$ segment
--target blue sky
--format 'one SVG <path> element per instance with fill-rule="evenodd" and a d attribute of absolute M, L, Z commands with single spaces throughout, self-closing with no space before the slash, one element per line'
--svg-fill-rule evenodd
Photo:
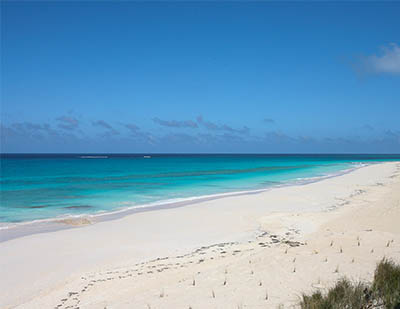
<path fill-rule="evenodd" d="M 400 2 L 297 3 L 261 2 L 246 3 L 180 2 L 13 2 L 1 1 L 1 152 L 298 152 L 351 152 L 400 153 Z"/>

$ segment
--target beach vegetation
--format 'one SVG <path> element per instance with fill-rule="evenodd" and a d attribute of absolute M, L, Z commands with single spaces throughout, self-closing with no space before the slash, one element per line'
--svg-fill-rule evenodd
<path fill-rule="evenodd" d="M 361 282 L 352 282 L 345 278 L 340 279 L 336 284 L 325 293 L 318 290 L 309 295 L 303 294 L 300 303 L 301 309 L 330 309 L 353 308 L 358 308 L 362 309 L 371 308 L 400 309 L 400 266 L 391 260 L 384 258 L 378 264 L 375 271 L 373 282 L 369 284 Z"/>
<path fill-rule="evenodd" d="M 378 296 L 381 301 L 387 308 L 400 309 L 400 265 L 399 265 L 388 259 L 383 259 L 377 266 L 374 276 L 374 280 L 372 286 L 372 291 Z"/>

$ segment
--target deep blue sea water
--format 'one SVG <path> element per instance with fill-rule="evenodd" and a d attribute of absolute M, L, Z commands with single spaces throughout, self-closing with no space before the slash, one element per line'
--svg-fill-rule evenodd
<path fill-rule="evenodd" d="M 360 165 L 381 161 L 400 160 L 400 155 L 221 155 L 162 155 L 92 154 L 1 154 L 0 201 L 0 222 L 16 222 L 37 220 L 70 215 L 90 214 L 112 211 L 128 207 L 150 206 L 166 202 L 177 201 L 201 196 L 260 189 L 299 182 L 335 174 L 354 168 Z"/>

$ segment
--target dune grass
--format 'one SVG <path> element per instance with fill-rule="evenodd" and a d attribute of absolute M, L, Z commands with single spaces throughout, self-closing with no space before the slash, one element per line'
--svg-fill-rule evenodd
<path fill-rule="evenodd" d="M 302 303 L 300 304 L 301 308 L 313 309 L 356 308 L 364 308 L 367 303 L 364 295 L 364 291 L 366 287 L 362 284 L 352 284 L 348 279 L 342 278 L 344 279 L 339 280 L 334 287 L 330 289 L 326 295 L 323 295 L 320 291 L 314 292 L 311 296 L 303 295 Z"/>
<path fill-rule="evenodd" d="M 386 308 L 391 308 L 400 309 L 400 265 L 395 264 L 392 260 L 383 259 L 378 265 L 375 271 L 373 284 L 372 285 L 372 291 L 379 296 Z"/>
<path fill-rule="evenodd" d="M 345 278 L 339 280 L 334 287 L 330 288 L 326 294 L 317 291 L 310 295 L 303 294 L 300 306 L 303 309 L 339 309 L 343 308 L 360 309 L 375 308 L 400 309 L 400 265 L 395 264 L 393 261 L 385 258 L 379 262 L 376 268 L 372 284 L 368 284 L 360 282 L 354 283 Z"/>

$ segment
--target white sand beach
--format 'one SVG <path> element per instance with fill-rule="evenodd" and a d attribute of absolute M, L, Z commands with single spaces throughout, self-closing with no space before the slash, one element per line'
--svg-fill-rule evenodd
<path fill-rule="evenodd" d="M 177 208 L 150 211 L 129 215 L 119 219 L 16 238 L 0 243 L 0 308 L 220 308 L 295 308 L 302 293 L 317 289 L 324 290 L 344 275 L 355 280 L 371 280 L 376 263 L 385 255 L 400 263 L 400 162 L 386 162 L 363 167 L 347 174 L 308 184 L 276 188 L 262 193 L 220 198 Z"/>

